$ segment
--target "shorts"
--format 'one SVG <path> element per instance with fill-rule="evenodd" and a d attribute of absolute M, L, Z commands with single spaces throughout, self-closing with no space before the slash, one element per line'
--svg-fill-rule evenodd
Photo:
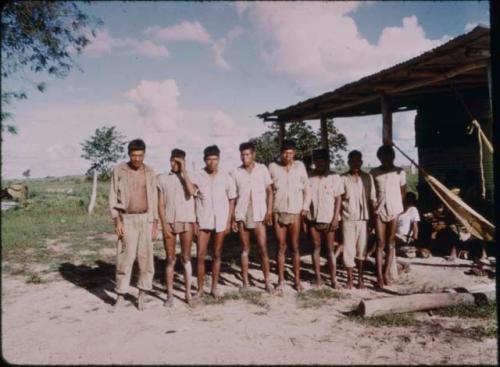
<path fill-rule="evenodd" d="M 180 234 L 190 230 L 192 230 L 192 224 L 194 223 L 188 222 L 175 222 L 173 223 L 168 223 L 168 228 L 172 233 L 176 234 Z"/>
<path fill-rule="evenodd" d="M 330 232 L 334 232 L 335 230 L 331 226 L 330 224 L 332 223 L 319 223 L 315 221 L 309 220 L 306 221 L 307 226 L 312 227 L 314 227 L 317 231 L 322 232 L 326 232 L 326 231 Z"/>
<path fill-rule="evenodd" d="M 280 212 L 275 212 L 274 214 L 273 212 L 274 220 L 274 221 L 282 225 L 288 225 L 294 223 L 299 215 L 300 214 L 295 214 Z"/>

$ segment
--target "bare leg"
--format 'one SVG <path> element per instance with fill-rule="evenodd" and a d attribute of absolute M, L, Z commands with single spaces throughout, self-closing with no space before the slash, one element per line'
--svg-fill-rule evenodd
<path fill-rule="evenodd" d="M 313 249 L 312 256 L 312 262 L 315 275 L 315 287 L 318 288 L 321 286 L 320 269 L 320 259 L 321 239 L 321 235 L 319 231 L 313 225 L 309 225 L 309 230 L 310 238 Z"/>
<path fill-rule="evenodd" d="M 207 250 L 207 246 L 210 239 L 211 233 L 210 231 L 202 230 L 200 229 L 198 233 L 197 254 L 197 280 L 198 288 L 196 296 L 197 298 L 203 296 L 204 290 L 205 263 L 205 259 Z"/>
<path fill-rule="evenodd" d="M 218 282 L 221 264 L 221 257 L 224 239 L 226 235 L 225 230 L 224 232 L 219 232 L 215 234 L 214 249 L 213 259 L 212 266 L 212 277 L 211 294 L 216 298 L 220 298 L 220 294 L 217 289 Z"/>
<path fill-rule="evenodd" d="M 357 260 L 358 264 L 358 284 L 357 288 L 360 289 L 365 289 L 364 281 L 363 276 L 363 260 L 359 260 L 359 259 Z"/>
<path fill-rule="evenodd" d="M 241 272 L 243 283 L 243 288 L 247 288 L 249 284 L 248 275 L 249 260 L 250 242 L 250 235 L 249 230 L 247 230 L 242 221 L 239 224 L 239 232 L 240 242 L 242 247 L 241 258 Z"/>
<path fill-rule="evenodd" d="M 185 297 L 186 302 L 189 306 L 192 304 L 191 297 L 191 276 L 192 272 L 191 263 L 191 250 L 193 234 L 192 229 L 180 234 L 181 250 L 181 256 L 184 272 Z"/>
<path fill-rule="evenodd" d="M 265 284 L 265 288 L 267 292 L 272 294 L 273 292 L 269 277 L 270 270 L 269 259 L 267 249 L 267 239 L 265 223 L 261 222 L 256 225 L 254 231 L 256 238 L 258 252 L 261 260 L 261 266 L 264 278 Z"/>
<path fill-rule="evenodd" d="M 141 289 L 139 289 L 138 302 L 138 309 L 139 311 L 143 311 L 144 309 L 144 305 L 145 291 Z"/>
<path fill-rule="evenodd" d="M 382 271 L 383 263 L 382 265 L 383 260 L 382 251 L 384 250 L 386 239 L 385 241 L 386 224 L 379 219 L 381 218 L 376 218 L 376 226 L 375 228 L 377 237 L 376 258 L 377 286 L 381 288 L 385 285 Z"/>
<path fill-rule="evenodd" d="M 395 237 L 397 226 L 397 218 L 385 224 L 386 226 L 386 260 L 384 266 L 384 282 L 386 285 L 390 285 L 392 281 L 390 274 L 392 263 L 395 259 Z"/>
<path fill-rule="evenodd" d="M 299 244 L 299 240 L 301 219 L 299 215 L 297 215 L 294 222 L 288 226 L 288 230 L 291 241 L 292 249 L 293 265 L 294 279 L 295 287 L 297 291 L 302 291 L 303 287 L 300 281 L 300 261 Z"/>
<path fill-rule="evenodd" d="M 340 288 L 336 278 L 336 260 L 339 253 L 335 253 L 335 232 L 331 231 L 326 233 L 325 238 L 326 236 L 326 242 L 328 251 L 327 260 L 328 265 L 331 279 L 331 284 L 334 289 Z"/>
<path fill-rule="evenodd" d="M 173 282 L 175 265 L 176 261 L 175 246 L 176 235 L 172 232 L 166 231 L 167 236 L 164 240 L 164 245 L 167 257 L 166 274 L 167 296 L 164 306 L 168 306 L 168 307 L 172 306 L 173 302 Z"/>
<path fill-rule="evenodd" d="M 276 221 L 274 226 L 277 239 L 278 250 L 277 253 L 278 282 L 277 291 L 283 291 L 285 286 L 284 273 L 285 260 L 286 244 L 286 233 L 287 227 L 280 224 Z"/>

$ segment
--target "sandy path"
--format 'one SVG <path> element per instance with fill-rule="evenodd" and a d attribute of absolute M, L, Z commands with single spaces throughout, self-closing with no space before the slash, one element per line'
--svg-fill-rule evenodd
<path fill-rule="evenodd" d="M 130 301 L 115 313 L 109 313 L 110 306 L 96 295 L 108 295 L 114 298 L 114 294 L 100 286 L 90 291 L 64 280 L 35 285 L 26 283 L 21 278 L 3 276 L 2 321 L 3 357 L 12 364 L 237 364 L 269 363 L 276 364 L 392 364 L 495 364 L 497 359 L 496 339 L 486 339 L 482 341 L 469 338 L 453 329 L 459 321 L 462 328 L 479 324 L 477 320 L 453 320 L 421 314 L 417 317 L 430 321 L 425 327 L 368 327 L 350 319 L 341 313 L 356 306 L 360 299 L 384 296 L 371 290 L 346 292 L 348 297 L 319 308 L 299 308 L 293 290 L 289 287 L 282 297 L 264 295 L 263 299 L 269 304 L 268 309 L 251 304 L 243 300 L 228 301 L 224 304 L 202 305 L 190 310 L 182 301 L 176 299 L 172 308 L 164 308 L 160 299 L 150 295 L 144 312 L 138 312 Z M 407 292 L 488 282 L 487 278 L 464 275 L 466 268 L 458 266 L 451 267 L 440 258 L 423 261 L 415 259 L 415 263 L 410 274 L 405 274 L 394 291 Z M 234 275 L 223 274 L 226 279 L 238 282 Z M 235 291 L 233 286 L 224 286 L 223 291 Z M 254 278 L 260 278 L 260 272 L 253 270 Z M 161 292 L 157 292 L 158 297 L 165 297 Z M 134 296 L 138 290 L 131 288 Z"/>

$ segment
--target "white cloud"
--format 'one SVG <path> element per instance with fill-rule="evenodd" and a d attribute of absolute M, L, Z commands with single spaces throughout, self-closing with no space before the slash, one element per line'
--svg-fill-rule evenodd
<path fill-rule="evenodd" d="M 169 42 L 174 41 L 190 41 L 205 44 L 209 44 L 211 41 L 211 37 L 204 27 L 198 22 L 183 21 L 175 25 L 163 28 L 155 27 L 150 27 L 145 30 L 145 33 L 153 35 L 157 40 L 161 40 Z"/>
<path fill-rule="evenodd" d="M 261 55 L 271 73 L 289 76 L 300 87 L 312 94 L 337 87 L 344 83 L 354 81 L 362 77 L 422 53 L 441 44 L 445 39 L 434 40 L 427 38 L 423 29 L 418 23 L 416 16 L 404 17 L 400 27 L 388 27 L 383 30 L 376 44 L 372 44 L 360 34 L 355 22 L 349 13 L 357 9 L 361 3 L 351 2 L 258 2 L 238 7 L 241 14 L 247 14 L 259 38 Z"/>
<path fill-rule="evenodd" d="M 126 54 L 135 54 L 150 57 L 165 58 L 169 56 L 169 50 L 163 45 L 158 45 L 149 40 L 140 40 L 129 38 L 115 38 L 110 35 L 108 29 L 101 29 L 96 31 L 96 36 L 94 37 L 89 34 L 90 44 L 83 50 L 84 54 L 92 57 L 96 57 L 116 51 Z"/>
<path fill-rule="evenodd" d="M 215 63 L 217 66 L 223 69 L 229 69 L 230 67 L 223 55 L 226 48 L 232 41 L 238 37 L 243 33 L 243 29 L 240 27 L 235 27 L 228 32 L 226 36 L 221 38 L 217 40 L 212 42 L 212 50 Z"/>

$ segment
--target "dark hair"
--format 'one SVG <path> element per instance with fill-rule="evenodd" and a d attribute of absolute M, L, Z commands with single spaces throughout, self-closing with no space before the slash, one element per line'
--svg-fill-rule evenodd
<path fill-rule="evenodd" d="M 185 158 L 186 154 L 185 151 L 184 151 L 180 149 L 174 148 L 171 152 L 171 158 L 179 157 L 181 158 Z"/>
<path fill-rule="evenodd" d="M 353 151 L 349 152 L 348 156 L 348 160 L 350 160 L 356 156 L 357 156 L 362 159 L 362 153 L 360 151 L 356 150 L 351 150 Z"/>
<path fill-rule="evenodd" d="M 296 144 L 294 140 L 284 140 L 281 147 L 280 151 L 283 152 L 285 150 L 292 149 L 296 149 Z"/>
<path fill-rule="evenodd" d="M 417 201 L 417 197 L 415 193 L 413 192 L 408 192 L 405 194 L 404 201 L 405 201 L 407 205 L 416 205 Z"/>
<path fill-rule="evenodd" d="M 386 155 L 390 156 L 393 158 L 395 158 L 395 152 L 392 146 L 390 145 L 382 145 L 377 151 L 377 156 L 380 160 L 381 156 Z"/>
<path fill-rule="evenodd" d="M 327 149 L 315 149 L 313 152 L 312 157 L 313 155 L 313 160 L 329 160 L 329 150 Z"/>
<path fill-rule="evenodd" d="M 239 151 L 242 152 L 242 151 L 250 149 L 251 150 L 254 152 L 255 152 L 255 144 L 251 142 L 244 142 L 239 145 Z"/>
<path fill-rule="evenodd" d="M 131 141 L 130 141 L 128 145 L 128 150 L 129 154 L 131 151 L 140 151 L 140 150 L 144 151 L 146 150 L 146 146 L 143 140 L 141 139 L 135 139 Z"/>
<path fill-rule="evenodd" d="M 218 156 L 220 155 L 220 151 L 218 147 L 215 145 L 211 145 L 213 146 L 209 146 L 204 149 L 204 158 L 206 158 L 209 156 Z"/>

